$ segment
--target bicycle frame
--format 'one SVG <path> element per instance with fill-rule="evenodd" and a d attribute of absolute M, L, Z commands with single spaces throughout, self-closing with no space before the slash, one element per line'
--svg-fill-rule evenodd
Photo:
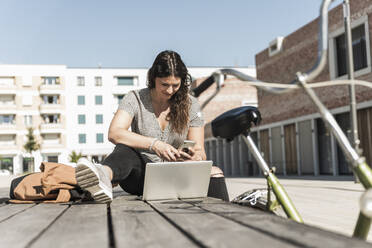
<path fill-rule="evenodd" d="M 367 164 L 364 157 L 360 156 L 356 150 L 352 146 L 333 116 L 330 112 L 321 102 L 310 85 L 308 83 L 320 74 L 326 64 L 326 60 L 328 48 L 328 7 L 333 0 L 323 0 L 320 10 L 319 35 L 318 44 L 318 58 L 316 64 L 312 69 L 305 73 L 297 72 L 296 79 L 286 86 L 291 86 L 298 84 L 304 89 L 318 109 L 323 120 L 326 124 L 327 129 L 333 134 L 356 175 L 366 190 L 372 188 L 372 170 Z M 287 194 L 277 178 L 270 170 L 267 164 L 249 135 L 243 139 L 247 144 L 250 151 L 257 161 L 267 180 L 272 186 L 274 192 L 278 200 L 288 217 L 298 222 L 303 222 L 301 218 Z M 207 103 L 218 93 L 224 80 L 224 75 L 231 75 L 243 81 L 259 83 L 260 81 L 254 78 L 232 69 L 222 69 L 215 72 L 211 76 L 217 84 L 216 92 L 207 100 Z M 354 231 L 353 236 L 362 239 L 366 239 L 370 228 L 372 215 L 370 216 L 364 215 L 361 209 Z M 290 91 L 294 87 L 288 87 L 284 90 L 276 87 L 261 86 L 255 85 L 260 88 L 271 93 L 282 93 Z M 351 79 L 350 84 L 354 83 Z M 208 87 L 212 84 L 209 82 Z M 261 82 L 266 84 L 270 83 Z"/>

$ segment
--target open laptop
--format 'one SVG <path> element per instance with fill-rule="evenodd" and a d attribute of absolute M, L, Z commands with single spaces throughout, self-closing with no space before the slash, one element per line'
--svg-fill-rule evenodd
<path fill-rule="evenodd" d="M 146 163 L 146 171 L 145 175 L 143 195 L 142 200 L 159 200 L 174 199 L 195 198 L 206 197 L 208 192 L 212 162 L 213 161 L 190 161 L 186 162 L 172 162 L 150 163 Z"/>

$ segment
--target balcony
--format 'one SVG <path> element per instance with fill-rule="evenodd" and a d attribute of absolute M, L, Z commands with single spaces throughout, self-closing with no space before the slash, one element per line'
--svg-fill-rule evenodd
<path fill-rule="evenodd" d="M 59 133 L 53 132 L 51 133 L 41 134 L 42 140 L 41 147 L 42 149 L 51 148 L 57 148 L 62 147 L 61 136 L 61 134 Z"/>
<path fill-rule="evenodd" d="M 17 87 L 15 83 L 15 78 L 13 77 L 0 77 L 0 93 L 12 94 L 16 94 L 16 89 Z"/>
<path fill-rule="evenodd" d="M 13 110 L 13 113 L 17 108 L 15 100 L 15 96 L 17 95 L 8 93 L 6 94 L 1 94 L 0 92 L 0 109 L 3 110 Z"/>
<path fill-rule="evenodd" d="M 40 133 L 50 133 L 48 134 L 55 133 L 62 133 L 63 131 L 63 127 L 62 123 L 44 123 L 40 124 Z"/>
<path fill-rule="evenodd" d="M 62 85 L 57 84 L 55 85 L 46 85 L 42 84 L 41 86 L 40 84 L 39 90 L 39 94 L 61 94 L 63 92 L 63 88 Z"/>
<path fill-rule="evenodd" d="M 39 90 L 40 94 L 61 94 L 63 90 L 63 87 L 60 82 L 60 78 L 58 77 L 42 77 L 41 80 L 42 80 L 42 84 L 40 85 Z"/>
<path fill-rule="evenodd" d="M 0 134 L 0 147 L 3 147 L 7 149 L 11 148 L 15 148 L 16 146 L 16 134 Z"/>
<path fill-rule="evenodd" d="M 5 123 L 7 124 L 0 124 L 0 135 L 3 134 L 13 134 L 17 133 L 16 125 L 15 124 L 11 124 Z"/>
<path fill-rule="evenodd" d="M 60 104 L 48 104 L 42 103 L 39 108 L 40 113 L 45 114 L 59 113 L 60 114 L 62 109 L 62 105 Z"/>

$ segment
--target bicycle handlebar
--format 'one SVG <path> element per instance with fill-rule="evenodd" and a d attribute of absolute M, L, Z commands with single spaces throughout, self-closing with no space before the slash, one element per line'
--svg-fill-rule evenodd
<path fill-rule="evenodd" d="M 320 9 L 319 33 L 318 46 L 318 56 L 317 61 L 311 69 L 305 73 L 297 72 L 296 79 L 287 84 L 293 85 L 300 82 L 305 83 L 310 81 L 320 74 L 324 67 L 326 63 L 326 58 L 328 47 L 328 10 L 329 6 L 333 0 L 323 0 Z M 191 90 L 192 94 L 197 97 L 198 96 L 215 82 L 215 74 L 232 75 L 236 77 L 241 80 L 245 81 L 262 82 L 250 76 L 235 70 L 231 69 L 222 69 L 215 72 L 195 89 Z M 286 89 L 264 86 L 256 86 L 268 92 L 277 94 L 280 93 L 285 93 L 294 89 Z"/>
<path fill-rule="evenodd" d="M 191 90 L 191 94 L 195 97 L 198 97 L 216 81 L 214 75 L 212 75 L 209 77 L 204 81 L 197 87 Z"/>

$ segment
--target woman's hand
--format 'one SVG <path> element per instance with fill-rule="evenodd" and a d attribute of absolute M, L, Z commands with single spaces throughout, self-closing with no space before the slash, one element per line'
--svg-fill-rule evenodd
<path fill-rule="evenodd" d="M 173 146 L 159 140 L 156 140 L 152 147 L 152 150 L 162 159 L 166 161 L 176 161 L 180 159 L 181 157 L 180 151 L 173 147 Z"/>
<path fill-rule="evenodd" d="M 180 151 L 181 155 L 185 162 L 186 161 L 199 161 L 203 160 L 203 158 L 200 151 L 195 149 L 194 147 L 189 147 L 187 153 L 183 151 Z"/>

